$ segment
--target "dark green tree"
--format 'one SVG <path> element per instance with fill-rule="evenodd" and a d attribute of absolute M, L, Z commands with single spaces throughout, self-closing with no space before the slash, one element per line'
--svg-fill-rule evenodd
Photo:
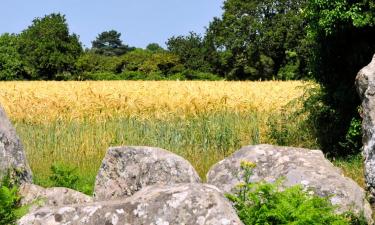
<path fill-rule="evenodd" d="M 285 79 L 289 78 L 296 79 L 300 78 L 306 74 L 304 68 L 307 56 L 303 42 L 305 35 L 305 26 L 303 14 L 303 9 L 306 0 L 282 0 L 278 1 L 272 0 L 225 0 L 223 8 L 224 12 L 221 18 L 214 18 L 207 29 L 206 40 L 217 53 L 211 53 L 211 62 L 215 68 L 219 68 L 218 72 L 223 73 L 230 79 L 267 79 L 276 78 Z M 298 60 L 298 68 L 293 70 L 292 76 L 286 77 L 277 77 L 279 70 L 284 67 L 292 63 L 296 64 Z M 295 56 L 290 63 L 289 52 L 294 52 Z"/>
<path fill-rule="evenodd" d="M 310 118 L 317 128 L 317 134 L 321 146 L 325 151 L 334 155 L 346 155 L 355 153 L 359 151 L 361 136 L 352 137 L 346 134 L 355 133 L 349 129 L 355 129 L 355 118 L 359 118 L 357 106 L 358 107 L 360 102 L 354 86 L 355 77 L 359 70 L 370 62 L 373 54 L 375 53 L 375 5 L 374 1 L 364 0 L 334 0 L 326 1 L 310 0 L 306 12 L 309 28 L 309 38 L 314 45 L 314 52 L 311 62 L 311 69 L 316 80 L 322 84 L 323 88 L 323 92 L 318 95 L 314 95 L 306 103 L 307 107 L 311 110 Z M 347 140 L 348 137 L 354 140 Z"/>
<path fill-rule="evenodd" d="M 96 53 L 108 56 L 118 56 L 122 55 L 131 50 L 133 49 L 128 46 L 123 44 L 121 38 L 120 40 L 121 35 L 122 34 L 114 30 L 109 30 L 111 31 L 105 31 L 99 34 L 97 38 L 92 43 L 92 48 L 94 51 Z"/>
<path fill-rule="evenodd" d="M 6 33 L 0 36 L 0 80 L 14 80 L 23 79 L 25 75 L 25 70 L 21 55 L 17 52 L 17 43 L 18 39 L 16 35 Z"/>
<path fill-rule="evenodd" d="M 152 52 L 161 52 L 165 50 L 158 44 L 156 43 L 151 43 L 147 45 L 146 50 L 148 50 Z"/>
<path fill-rule="evenodd" d="M 40 18 L 34 19 L 32 25 L 30 26 L 19 35 L 18 45 L 18 50 L 22 57 L 25 63 L 28 76 L 25 78 L 32 79 L 46 79 L 50 80 L 55 79 L 69 79 L 70 74 L 74 72 L 74 64 L 76 60 L 82 52 L 82 48 L 77 35 L 69 33 L 69 29 L 64 15 L 54 13 Z"/>
<path fill-rule="evenodd" d="M 188 36 L 182 36 L 172 37 L 168 40 L 166 44 L 169 51 L 179 57 L 182 63 L 187 69 L 200 71 L 205 72 L 210 72 L 211 70 L 210 65 L 206 59 L 206 48 L 205 43 L 202 37 L 194 32 L 190 32 Z"/>

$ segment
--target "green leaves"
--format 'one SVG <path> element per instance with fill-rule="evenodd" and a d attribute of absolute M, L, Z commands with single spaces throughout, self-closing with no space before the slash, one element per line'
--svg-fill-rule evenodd
<path fill-rule="evenodd" d="M 344 0 L 310 0 L 308 6 L 306 16 L 310 22 L 310 31 L 314 35 L 316 35 L 317 30 L 323 30 L 328 35 L 332 33 L 337 27 L 337 25 L 344 23 L 350 23 L 356 27 L 363 27 L 375 24 L 375 16 L 374 5 L 371 1 L 363 0 L 350 1 Z"/>
<path fill-rule="evenodd" d="M 95 53 L 108 56 L 117 56 L 122 55 L 129 51 L 133 49 L 123 44 L 120 38 L 121 35 L 122 34 L 114 30 L 109 30 L 111 31 L 105 31 L 99 34 L 97 38 L 92 43 L 92 47 Z"/>
<path fill-rule="evenodd" d="M 27 79 L 57 79 L 61 73 L 71 73 L 75 71 L 74 64 L 76 59 L 82 52 L 82 48 L 77 35 L 73 34 L 69 34 L 69 29 L 64 15 L 59 14 L 51 14 L 41 18 L 37 18 L 33 20 L 33 24 L 21 33 L 17 45 L 18 51 L 21 55 L 26 66 L 26 70 L 28 75 Z"/>
<path fill-rule="evenodd" d="M 23 79 L 26 72 L 22 58 L 20 54 L 18 53 L 16 45 L 17 45 L 18 37 L 15 35 L 6 33 L 0 36 L 0 80 L 14 80 Z"/>
<path fill-rule="evenodd" d="M 364 219 L 355 215 L 350 212 L 340 215 L 335 214 L 336 207 L 332 205 L 328 198 L 323 198 L 315 195 L 304 189 L 300 185 L 289 187 L 282 187 L 283 179 L 279 180 L 272 184 L 263 182 L 255 183 L 249 182 L 252 175 L 253 163 L 241 162 L 242 176 L 244 183 L 238 184 L 236 194 L 228 194 L 227 197 L 233 204 L 241 220 L 247 225 L 265 224 L 270 225 L 279 225 L 283 224 L 294 225 L 343 225 L 366 224 Z"/>
<path fill-rule="evenodd" d="M 302 10 L 305 5 L 305 0 L 281 1 L 269 0 L 265 1 L 255 0 L 248 1 L 242 0 L 228 0 L 224 2 L 224 13 L 221 18 L 215 18 L 210 24 L 207 30 L 206 37 L 217 52 L 215 64 L 220 63 L 217 67 L 230 79 L 236 79 L 265 80 L 275 78 L 281 68 L 288 64 L 286 52 L 291 51 L 297 52 L 298 59 L 301 63 L 297 67 L 292 75 L 291 79 L 296 79 L 304 76 L 304 66 L 308 56 L 308 52 L 303 41 L 305 38 L 305 23 Z M 222 52 L 231 52 L 225 58 L 221 58 Z"/>
<path fill-rule="evenodd" d="M 77 189 L 77 184 L 79 180 L 79 176 L 76 173 L 76 168 L 71 168 L 66 166 L 54 164 L 51 167 L 52 174 L 49 178 L 54 185 L 54 186 L 61 187 L 65 187 L 73 189 Z"/>
<path fill-rule="evenodd" d="M 19 189 L 17 185 L 18 184 L 13 184 L 13 183 L 10 176 L 10 171 L 7 176 L 6 175 L 0 183 L 0 224 L 6 224 L 8 225 L 15 224 L 16 220 L 22 216 L 26 213 L 27 213 L 27 206 L 23 207 L 20 207 L 20 202 L 21 198 L 18 193 Z"/>

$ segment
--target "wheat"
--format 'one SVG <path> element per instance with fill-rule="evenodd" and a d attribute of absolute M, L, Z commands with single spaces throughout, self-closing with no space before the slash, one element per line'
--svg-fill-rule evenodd
<path fill-rule="evenodd" d="M 278 81 L 262 82 L 227 82 L 223 81 L 213 82 L 187 81 L 159 81 L 155 82 L 149 81 L 112 81 L 90 82 L 52 82 L 38 81 L 36 82 L 0 82 L 0 102 L 13 120 L 20 120 L 34 123 L 61 120 L 69 121 L 86 119 L 93 120 L 103 120 L 121 116 L 128 117 L 165 119 L 177 116 L 182 118 L 200 114 L 216 112 L 226 110 L 239 113 L 254 110 L 265 113 L 279 109 L 293 99 L 303 94 L 303 88 L 297 88 L 307 84 L 299 81 L 283 82 Z"/>

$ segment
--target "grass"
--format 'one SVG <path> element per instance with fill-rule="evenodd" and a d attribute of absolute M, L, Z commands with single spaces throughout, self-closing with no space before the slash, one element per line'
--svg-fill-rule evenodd
<path fill-rule="evenodd" d="M 264 143 L 302 147 L 317 148 L 316 139 L 303 127 L 304 116 L 294 117 L 288 103 L 304 94 L 304 87 L 311 84 L 296 81 L 290 82 L 273 81 L 269 82 L 198 82 L 160 81 L 154 82 L 146 81 L 54 82 L 46 82 L 0 82 L 0 102 L 4 107 L 12 120 L 25 146 L 27 156 L 34 174 L 35 182 L 43 186 L 52 186 L 50 167 L 54 164 L 76 167 L 80 179 L 78 185 L 82 190 L 93 186 L 97 172 L 108 147 L 126 145 L 142 145 L 159 147 L 172 151 L 190 161 L 203 179 L 211 166 L 245 145 Z M 360 164 L 355 161 L 342 161 L 336 164 L 344 169 L 348 175 L 354 178 L 358 177 Z M 292 108 L 300 107 L 297 103 Z"/>

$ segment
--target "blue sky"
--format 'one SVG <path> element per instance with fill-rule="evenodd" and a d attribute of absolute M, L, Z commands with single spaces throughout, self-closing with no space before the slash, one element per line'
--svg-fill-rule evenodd
<path fill-rule="evenodd" d="M 107 30 L 114 29 L 122 33 L 122 40 L 127 44 L 138 47 L 144 47 L 151 42 L 155 42 L 164 45 L 168 38 L 174 35 L 184 35 L 191 31 L 203 34 L 206 27 L 214 16 L 220 16 L 222 13 L 222 0 L 100 0 L 1 0 L 0 11 L 0 33 L 18 33 L 29 26 L 34 17 L 40 17 L 53 12 L 59 12 L 65 14 L 71 31 L 79 35 L 82 43 L 87 47 L 91 47 L 91 41 L 101 32 Z"/>

